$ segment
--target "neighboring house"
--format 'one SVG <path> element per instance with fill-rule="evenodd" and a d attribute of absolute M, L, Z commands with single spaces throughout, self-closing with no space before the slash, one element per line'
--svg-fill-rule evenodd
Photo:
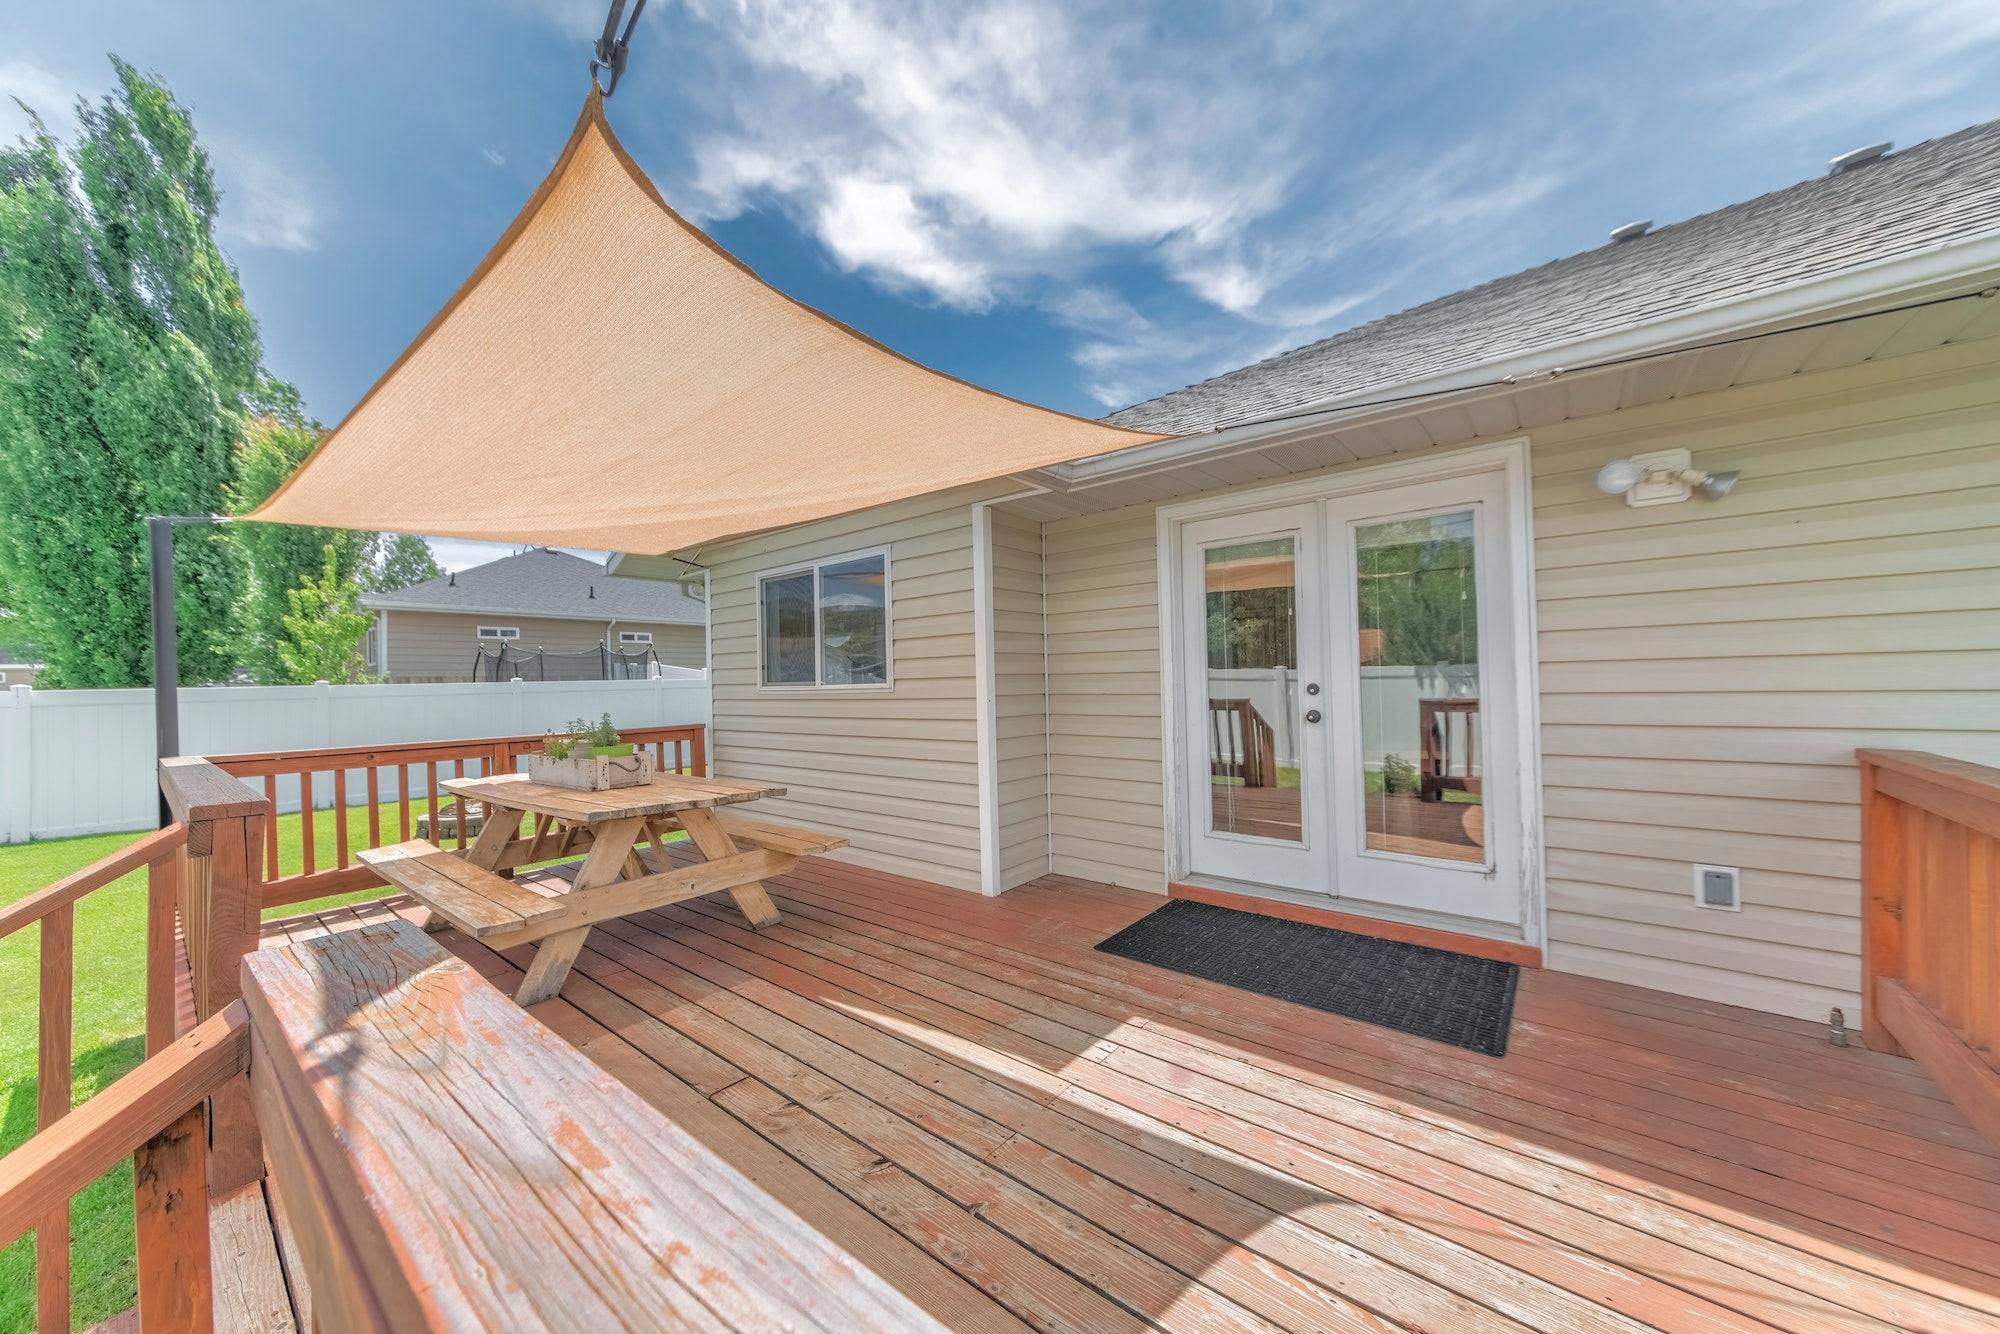
<path fill-rule="evenodd" d="M 38 675 L 45 667 L 39 663 L 21 661 L 13 651 L 0 648 L 0 688 L 22 685 L 33 687 Z"/>
<path fill-rule="evenodd" d="M 1228 893 L 1428 928 L 1464 949 L 1535 954 L 1548 966 L 1801 1017 L 1859 1012 L 1857 746 L 1905 747 L 2000 763 L 2000 122 L 1473 288 L 1114 414 L 1112 420 L 1178 437 L 667 557 L 614 557 L 612 570 L 665 577 L 700 560 L 712 604 L 715 767 L 787 785 L 770 816 L 849 835 L 852 861 L 992 895 L 1050 873 L 1160 892 Z M 1600 469 L 1626 458 L 1653 472 L 1623 497 L 1599 490 Z M 1679 471 L 1741 478 L 1718 500 Z"/>
<path fill-rule="evenodd" d="M 547 548 L 533 549 L 393 592 L 362 595 L 361 602 L 376 617 L 365 647 L 366 669 L 398 683 L 472 680 L 477 654 L 507 651 L 586 656 L 569 659 L 571 672 L 590 676 L 588 655 L 602 648 L 631 655 L 650 648 L 662 665 L 706 668 L 706 606 L 680 584 L 612 576 L 599 563 Z"/>

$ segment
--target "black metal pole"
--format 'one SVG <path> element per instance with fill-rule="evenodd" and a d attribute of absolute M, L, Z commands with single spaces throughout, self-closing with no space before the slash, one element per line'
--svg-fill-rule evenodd
<path fill-rule="evenodd" d="M 174 519 L 166 516 L 147 517 L 150 559 L 150 583 L 156 730 L 156 757 L 162 759 L 180 754 L 178 720 L 178 664 L 173 537 Z M 159 825 L 162 829 L 172 823 L 173 816 L 163 788 L 159 796 Z"/>
<path fill-rule="evenodd" d="M 178 658 L 173 529 L 182 524 L 211 524 L 227 522 L 223 517 L 205 516 L 147 516 L 156 728 L 156 758 L 163 759 L 181 754 L 178 721 Z M 162 828 L 173 822 L 172 812 L 162 788 L 159 803 L 159 821 Z"/>

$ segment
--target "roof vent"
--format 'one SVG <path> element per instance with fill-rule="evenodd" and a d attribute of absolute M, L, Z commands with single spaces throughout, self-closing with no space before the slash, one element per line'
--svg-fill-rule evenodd
<path fill-rule="evenodd" d="M 594 584 L 589 585 L 588 597 L 591 599 L 595 598 Z"/>
<path fill-rule="evenodd" d="M 449 574 L 448 583 L 449 587 L 456 587 L 456 579 L 455 570 Z"/>
<path fill-rule="evenodd" d="M 1829 160 L 1829 175 L 1836 175 L 1877 160 L 1888 154 L 1893 147 L 1893 141 L 1885 141 L 1852 150 Z"/>
<path fill-rule="evenodd" d="M 1648 219 L 1629 223 L 1613 229 L 1610 233 L 1613 242 L 1623 242 L 1635 239 L 1646 234 L 1652 226 L 1652 221 Z"/>

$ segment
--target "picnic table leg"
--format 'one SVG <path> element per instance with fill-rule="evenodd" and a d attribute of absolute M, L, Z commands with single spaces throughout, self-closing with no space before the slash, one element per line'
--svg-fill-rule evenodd
<path fill-rule="evenodd" d="M 517 1004 L 525 1008 L 558 995 L 591 930 L 586 926 L 555 933 L 537 942 L 537 953 L 516 995 Z M 595 828 L 593 843 L 569 892 L 573 894 L 610 883 L 618 879 L 627 858 L 644 831 L 645 821 L 641 816 L 609 821 Z"/>
<path fill-rule="evenodd" d="M 682 826 L 707 860 L 713 861 L 735 855 L 740 852 L 733 839 L 709 809 L 691 809 L 678 813 Z M 753 929 L 777 925 L 781 917 L 761 882 L 749 881 L 729 889 L 730 893 Z"/>

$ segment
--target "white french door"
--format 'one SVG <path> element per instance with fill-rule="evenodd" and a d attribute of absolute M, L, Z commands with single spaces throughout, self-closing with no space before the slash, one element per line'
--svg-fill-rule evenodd
<path fill-rule="evenodd" d="M 1183 522 L 1179 527 L 1182 825 L 1189 874 L 1326 896 L 1399 914 L 1521 925 L 1525 849 L 1517 700 L 1520 609 L 1508 565 L 1514 541 L 1505 473 L 1489 470 Z"/>
<path fill-rule="evenodd" d="M 1182 561 L 1184 678 L 1188 683 L 1183 731 L 1189 742 L 1185 801 L 1192 841 L 1191 870 L 1302 891 L 1326 892 L 1330 831 L 1323 746 L 1324 599 L 1318 506 L 1306 504 L 1191 523 L 1183 528 Z"/>

